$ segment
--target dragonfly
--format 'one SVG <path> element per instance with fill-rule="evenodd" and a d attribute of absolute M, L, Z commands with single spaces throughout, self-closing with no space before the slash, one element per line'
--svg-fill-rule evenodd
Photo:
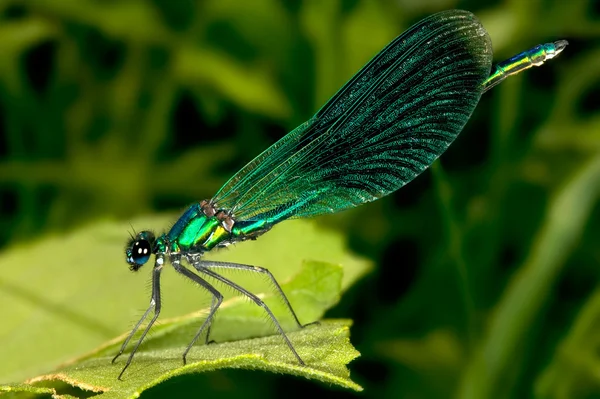
<path fill-rule="evenodd" d="M 182 355 L 184 365 L 189 351 L 203 333 L 208 344 L 212 320 L 223 301 L 223 295 L 209 281 L 216 280 L 248 298 L 264 310 L 299 364 L 306 365 L 275 316 L 262 299 L 224 276 L 219 271 L 235 269 L 259 274 L 272 281 L 274 289 L 293 317 L 298 329 L 314 323 L 302 324 L 274 276 L 265 268 L 251 265 L 205 260 L 204 253 L 235 243 L 256 239 L 282 221 L 334 213 L 379 199 L 401 188 L 429 167 L 454 141 L 469 119 L 482 94 L 512 75 L 541 64 L 561 53 L 568 43 L 563 40 L 536 46 L 492 67 L 492 47 L 489 35 L 477 18 L 469 11 L 451 10 L 434 14 L 418 22 L 395 39 L 376 55 L 353 77 L 312 117 L 265 150 L 229 179 L 213 197 L 194 203 L 187 208 L 169 231 L 157 237 L 151 231 L 141 231 L 131 238 L 126 248 L 126 261 L 132 271 L 137 271 L 154 256 L 151 300 L 147 309 L 123 343 L 113 362 L 122 355 L 132 338 L 152 311 L 153 315 L 133 348 L 118 378 L 122 377 L 161 310 L 160 275 L 167 262 L 179 273 L 210 293 L 212 297 L 209 313 Z"/>

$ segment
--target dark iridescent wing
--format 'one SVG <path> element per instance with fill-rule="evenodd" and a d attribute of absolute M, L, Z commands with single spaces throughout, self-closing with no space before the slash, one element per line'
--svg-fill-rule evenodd
<path fill-rule="evenodd" d="M 300 218 L 335 212 L 383 197 L 408 183 L 433 163 L 448 147 L 465 125 L 478 102 L 482 91 L 481 85 L 489 75 L 492 59 L 492 48 L 488 34 L 473 14 L 465 11 L 454 10 L 435 14 L 414 25 L 388 45 L 348 82 L 314 117 L 291 132 L 254 159 L 229 180 L 211 200 L 218 208 L 231 211 L 237 221 L 264 220 L 272 224 L 288 218 Z"/>

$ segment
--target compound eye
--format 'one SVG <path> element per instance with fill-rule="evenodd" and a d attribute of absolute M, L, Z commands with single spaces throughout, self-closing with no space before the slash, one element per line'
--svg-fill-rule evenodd
<path fill-rule="evenodd" d="M 138 240 L 133 243 L 130 249 L 128 262 L 133 265 L 140 266 L 146 263 L 149 259 L 152 253 L 152 249 L 149 241 L 145 240 Z"/>

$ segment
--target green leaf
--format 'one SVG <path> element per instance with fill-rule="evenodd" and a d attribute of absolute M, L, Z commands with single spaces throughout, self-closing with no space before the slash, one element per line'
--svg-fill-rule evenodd
<path fill-rule="evenodd" d="M 148 305 L 150 268 L 143 268 L 137 273 L 130 272 L 124 261 L 123 243 L 131 226 L 106 221 L 64 236 L 48 238 L 38 243 L 18 246 L 0 256 L 0 300 L 3 304 L 3 321 L 0 325 L 0 336 L 11 344 L 0 347 L 0 381 L 17 381 L 55 369 L 56 365 L 92 349 L 123 332 L 128 331 Z M 225 366 L 258 368 L 257 364 L 264 364 L 272 370 L 295 370 L 289 372 L 333 382 L 347 378 L 346 363 L 357 355 L 348 342 L 345 347 L 339 343 L 347 339 L 349 323 L 331 322 L 290 333 L 290 338 L 309 366 L 297 370 L 299 366 L 260 308 L 252 303 L 228 296 L 229 291 L 223 291 L 227 298 L 218 314 L 210 337 L 223 344 L 204 346 L 199 342 L 190 353 L 190 362 L 212 358 L 210 365 L 189 367 L 179 371 L 183 350 L 200 325 L 198 310 L 209 306 L 210 296 L 172 271 L 166 267 L 162 281 L 164 304 L 159 323 L 141 349 L 125 376 L 133 375 L 146 358 L 158 360 L 157 367 L 164 372 L 178 373 Z M 370 266 L 366 260 L 347 254 L 343 236 L 317 228 L 312 222 L 292 221 L 283 224 L 259 239 L 209 254 L 212 260 L 233 261 L 267 267 L 280 283 L 302 323 L 315 321 L 338 300 L 340 293 L 366 272 Z M 255 293 L 261 293 L 286 331 L 293 331 L 295 324 L 283 304 L 272 292 L 270 282 L 257 276 L 237 272 L 227 276 Z M 83 360 L 91 368 L 110 358 L 123 340 L 122 336 Z M 163 216 L 132 221 L 131 225 L 139 229 L 150 227 L 167 228 L 175 218 Z M 116 381 L 123 359 L 115 366 L 106 361 L 107 372 Z M 214 347 L 231 357 L 211 358 Z M 249 348 L 263 348 L 268 353 L 248 351 Z M 301 259 L 326 259 L 334 264 Z M 270 335 L 256 340 L 226 342 Z M 348 380 L 345 385 L 357 390 L 357 385 Z M 196 311 L 192 316 L 172 317 Z M 339 356 L 332 360 L 328 356 Z"/>
<path fill-rule="evenodd" d="M 37 395 L 52 395 L 56 394 L 56 390 L 52 388 L 35 386 L 28 384 L 15 384 L 11 385 L 0 386 L 0 394 L 4 395 L 8 395 L 15 394 L 14 396 L 15 398 L 17 394 L 21 394 L 17 397 L 34 397 Z"/>
<path fill-rule="evenodd" d="M 187 365 L 183 365 L 181 356 L 185 346 L 173 347 L 139 352 L 121 381 L 116 378 L 124 363 L 124 359 L 112 364 L 110 355 L 117 349 L 118 343 L 101 351 L 97 356 L 71 365 L 54 373 L 37 377 L 27 382 L 34 384 L 44 381 L 61 381 L 85 390 L 104 393 L 103 397 L 137 397 L 141 392 L 176 376 L 229 368 L 269 371 L 289 374 L 338 385 L 358 391 L 363 389 L 349 379 L 349 373 L 344 365 L 359 355 L 349 343 L 349 320 L 328 320 L 317 326 L 310 326 L 288 335 L 308 364 L 303 367 L 294 361 L 288 348 L 283 344 L 279 335 L 254 339 L 207 345 L 201 345 L 194 349 L 193 354 Z"/>
<path fill-rule="evenodd" d="M 363 389 L 350 380 L 346 364 L 359 355 L 349 342 L 349 320 L 329 320 L 291 332 L 289 336 L 296 349 L 307 365 L 301 366 L 278 334 L 267 336 L 269 324 L 265 323 L 264 316 L 258 307 L 239 298 L 235 298 L 223 305 L 210 336 L 219 344 L 196 345 L 188 356 L 188 364 L 184 366 L 181 357 L 190 339 L 200 326 L 202 313 L 206 313 L 209 309 L 162 322 L 145 342 L 121 381 L 117 377 L 127 358 L 127 353 L 115 364 L 110 363 L 126 335 L 117 338 L 90 354 L 70 362 L 53 373 L 30 379 L 29 384 L 44 381 L 61 381 L 82 389 L 95 392 L 106 392 L 107 397 L 136 397 L 141 392 L 172 377 L 188 373 L 211 371 L 223 368 L 232 368 L 271 371 L 306 377 L 356 390 Z M 329 307 L 337 301 L 341 286 L 342 270 L 340 266 L 321 262 L 305 262 L 301 270 L 293 280 L 282 286 L 291 301 L 298 303 L 297 311 L 300 319 L 311 313 L 318 318 Z M 263 299 L 275 313 L 279 313 L 275 305 L 282 304 L 274 294 L 263 295 Z M 292 320 L 281 318 L 282 325 L 293 325 Z M 253 336 L 265 336 L 261 338 L 248 339 Z"/>

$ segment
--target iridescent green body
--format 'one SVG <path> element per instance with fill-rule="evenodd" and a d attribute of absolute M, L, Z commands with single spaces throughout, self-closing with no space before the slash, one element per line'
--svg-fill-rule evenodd
<path fill-rule="evenodd" d="M 232 218 L 223 212 L 219 212 L 206 201 L 190 206 L 177 221 L 167 234 L 162 235 L 157 239 L 156 244 L 160 252 L 182 253 L 191 252 L 201 254 L 211 250 L 216 247 L 223 247 L 235 242 L 253 239 L 269 230 L 271 225 L 265 221 L 259 221 L 252 223 L 234 223 Z"/>
<path fill-rule="evenodd" d="M 487 80 L 483 84 L 483 92 L 487 91 L 498 84 L 509 76 L 514 75 L 520 72 L 535 66 L 541 66 L 544 62 L 553 58 L 562 52 L 569 42 L 564 40 L 560 40 L 553 43 L 540 44 L 530 49 L 516 55 L 505 61 L 498 63 Z"/>

